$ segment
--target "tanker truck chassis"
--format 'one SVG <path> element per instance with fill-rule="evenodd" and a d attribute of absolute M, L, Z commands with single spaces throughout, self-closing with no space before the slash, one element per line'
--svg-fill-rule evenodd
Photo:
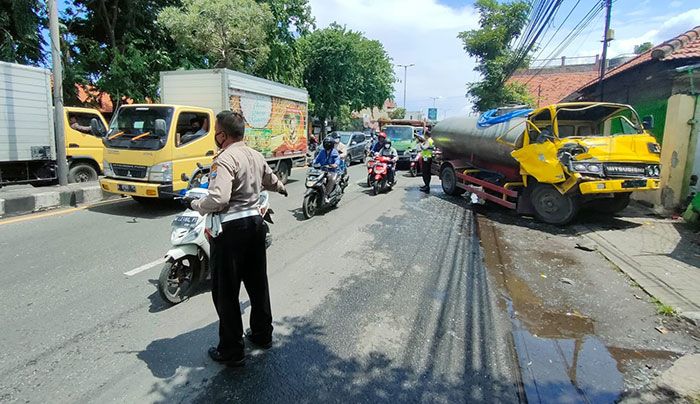
<path fill-rule="evenodd" d="M 632 192 L 659 189 L 660 165 L 660 147 L 647 131 L 654 119 L 645 118 L 642 122 L 629 105 L 605 103 L 568 103 L 552 105 L 535 110 L 506 110 L 493 112 L 488 120 L 465 117 L 450 118 L 437 124 L 432 132 L 438 149 L 430 171 L 441 179 L 443 192 L 455 196 L 468 192 L 478 197 L 480 201 L 488 201 L 516 211 L 523 215 L 531 215 L 544 222 L 557 225 L 567 224 L 575 218 L 580 209 L 585 208 L 604 214 L 615 214 L 627 207 Z"/>

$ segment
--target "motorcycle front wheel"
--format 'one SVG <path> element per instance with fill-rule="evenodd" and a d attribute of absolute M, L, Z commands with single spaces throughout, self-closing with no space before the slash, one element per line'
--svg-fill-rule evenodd
<path fill-rule="evenodd" d="M 373 193 L 374 195 L 378 195 L 380 191 L 380 183 L 379 181 L 375 181 L 372 185 L 373 189 Z"/>
<path fill-rule="evenodd" d="M 197 257 L 189 255 L 175 260 L 171 260 L 165 263 L 159 277 L 158 290 L 163 300 L 173 305 L 177 304 L 190 297 L 194 291 L 200 275 L 201 267 L 201 263 Z"/>
<path fill-rule="evenodd" d="M 317 213 L 318 207 L 318 196 L 316 192 L 312 192 L 304 197 L 302 208 L 303 213 L 305 218 L 308 219 L 312 218 Z"/>

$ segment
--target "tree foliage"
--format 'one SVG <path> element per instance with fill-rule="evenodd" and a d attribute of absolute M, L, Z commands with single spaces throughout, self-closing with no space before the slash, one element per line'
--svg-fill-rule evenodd
<path fill-rule="evenodd" d="M 361 33 L 348 30 L 336 23 L 326 28 L 315 31 L 300 39 L 300 50 L 305 63 L 303 74 L 304 83 L 314 104 L 314 114 L 322 121 L 340 116 L 341 108 L 346 106 L 353 110 L 358 110 L 364 107 L 380 106 L 392 94 L 394 77 L 390 58 L 380 42 L 367 39 Z"/>
<path fill-rule="evenodd" d="M 468 95 L 473 99 L 475 111 L 483 111 L 507 104 L 532 104 L 532 99 L 528 94 L 525 86 L 512 83 L 506 83 L 508 72 L 516 61 L 518 57 L 510 45 L 513 40 L 519 36 L 527 21 L 530 5 L 527 1 L 518 0 L 507 3 L 500 3 L 496 0 L 477 0 L 475 6 L 480 15 L 479 23 L 481 28 L 458 33 L 458 37 L 462 40 L 464 49 L 468 55 L 476 58 L 477 62 L 475 70 L 481 74 L 482 80 L 478 82 L 468 84 Z"/>
<path fill-rule="evenodd" d="M 389 113 L 389 117 L 392 119 L 404 119 L 406 114 L 406 110 L 402 107 L 398 107 Z"/>
<path fill-rule="evenodd" d="M 43 2 L 36 0 L 2 0 L 0 4 L 0 60 L 4 61 L 30 65 L 37 65 L 43 63 L 46 59 L 47 43 L 40 34 L 40 29 L 46 26 L 46 11 L 43 6 Z"/>
<path fill-rule="evenodd" d="M 173 6 L 164 8 L 158 15 L 158 20 L 171 34 L 174 40 L 188 48 L 205 55 L 211 67 L 226 68 L 253 73 L 267 60 L 270 49 L 266 42 L 267 34 L 273 29 L 274 23 L 272 12 L 267 4 L 259 4 L 252 0 L 183 0 L 182 7 Z"/>
<path fill-rule="evenodd" d="M 297 44 L 297 39 L 306 35 L 315 27 L 315 23 L 308 0 L 256 0 L 261 4 L 266 4 L 271 10 L 274 21 L 267 33 L 266 42 L 270 49 L 268 58 L 257 67 L 256 74 L 271 80 L 278 81 L 289 85 L 302 86 L 303 65 Z"/>
<path fill-rule="evenodd" d="M 68 73 L 73 72 L 74 76 L 83 78 L 84 82 L 110 95 L 115 106 L 124 98 L 132 98 L 136 101 L 158 98 L 159 72 L 180 68 L 204 66 L 203 56 L 190 49 L 185 49 L 178 43 L 174 41 L 162 26 L 154 23 L 159 12 L 165 7 L 179 4 L 179 0 L 73 0 L 72 6 L 67 9 L 63 18 L 63 22 L 67 29 L 67 51 L 70 55 L 66 67 Z"/>
<path fill-rule="evenodd" d="M 641 44 L 639 44 L 634 46 L 634 53 L 637 54 L 641 54 L 649 50 L 654 47 L 653 43 L 649 42 L 645 42 Z"/>

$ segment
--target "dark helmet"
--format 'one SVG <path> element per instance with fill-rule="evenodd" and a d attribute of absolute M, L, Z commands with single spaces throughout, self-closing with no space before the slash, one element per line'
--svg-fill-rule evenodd
<path fill-rule="evenodd" d="M 388 139 L 388 137 L 384 143 L 384 147 L 387 148 L 391 148 L 392 143 L 391 139 Z"/>
<path fill-rule="evenodd" d="M 326 136 L 323 141 L 323 148 L 327 150 L 329 150 L 333 149 L 335 145 L 335 141 L 334 137 L 330 136 Z"/>

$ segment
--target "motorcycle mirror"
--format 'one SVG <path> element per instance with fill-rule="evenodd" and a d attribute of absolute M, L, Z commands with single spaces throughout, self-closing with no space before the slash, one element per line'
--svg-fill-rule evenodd
<path fill-rule="evenodd" d="M 199 162 L 196 163 L 196 164 L 199 170 L 200 168 L 200 170 L 203 169 L 203 165 Z"/>
<path fill-rule="evenodd" d="M 189 178 L 186 173 L 182 173 L 181 176 L 181 180 L 185 182 L 189 182 L 190 179 Z"/>

